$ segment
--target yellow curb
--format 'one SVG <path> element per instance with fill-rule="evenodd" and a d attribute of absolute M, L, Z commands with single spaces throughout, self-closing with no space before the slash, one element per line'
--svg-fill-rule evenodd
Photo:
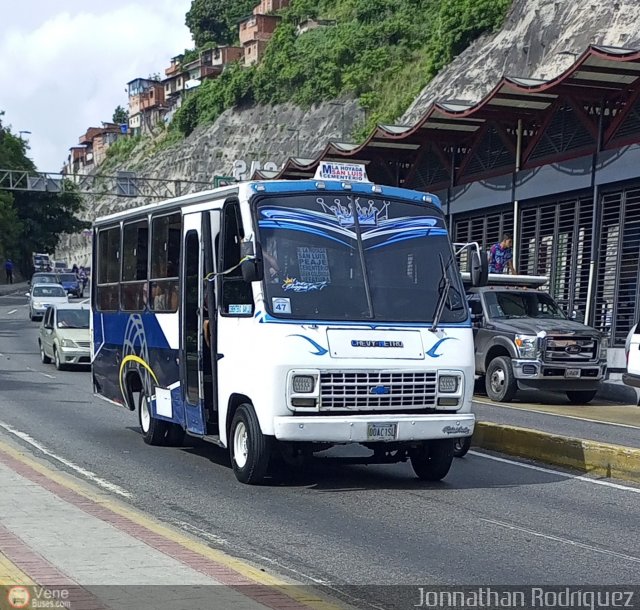
<path fill-rule="evenodd" d="M 23 571 L 14 564 L 0 551 L 0 592 L 4 589 L 8 590 L 12 586 L 18 585 L 31 586 L 35 584 L 33 580 L 28 577 Z"/>
<path fill-rule="evenodd" d="M 149 517 L 114 500 L 110 496 L 97 494 L 64 474 L 49 469 L 28 455 L 0 440 L 0 451 L 27 465 L 51 480 L 97 503 L 119 515 L 123 516 L 157 534 L 238 573 L 259 585 L 270 586 L 290 598 L 315 610 L 344 610 L 345 606 L 339 606 L 324 600 L 321 596 L 311 594 L 301 586 L 280 579 L 229 555 L 199 542 Z"/>
<path fill-rule="evenodd" d="M 472 444 L 479 447 L 512 455 L 533 459 L 599 476 L 640 483 L 640 449 L 550 434 L 536 430 L 487 422 L 476 422 Z"/>

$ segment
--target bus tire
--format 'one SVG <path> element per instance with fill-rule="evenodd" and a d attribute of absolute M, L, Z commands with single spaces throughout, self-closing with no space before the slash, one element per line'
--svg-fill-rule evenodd
<path fill-rule="evenodd" d="M 425 441 L 421 447 L 412 451 L 410 454 L 411 463 L 415 473 L 421 480 L 428 481 L 440 481 L 448 474 L 454 458 L 454 443 L 453 439 L 436 439 L 438 440 Z"/>
<path fill-rule="evenodd" d="M 235 476 L 241 483 L 250 484 L 261 484 L 268 471 L 272 448 L 271 439 L 262 433 L 258 420 L 252 405 L 244 403 L 240 405 L 234 414 L 230 428 L 229 441 L 230 458 Z"/>
<path fill-rule="evenodd" d="M 138 412 L 140 431 L 146 444 L 157 446 L 166 444 L 170 423 L 152 417 L 150 405 L 150 399 L 144 388 L 140 389 L 138 404 Z"/>
<path fill-rule="evenodd" d="M 181 447 L 183 443 L 185 435 L 185 430 L 179 424 L 169 423 L 166 438 L 166 445 L 174 447 Z"/>
<path fill-rule="evenodd" d="M 471 437 L 462 437 L 454 439 L 454 457 L 460 458 L 465 456 L 468 452 L 471 446 Z"/>

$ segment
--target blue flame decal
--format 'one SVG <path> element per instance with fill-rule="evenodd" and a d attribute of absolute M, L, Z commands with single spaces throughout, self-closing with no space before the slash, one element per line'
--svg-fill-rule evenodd
<path fill-rule="evenodd" d="M 299 337 L 307 341 L 314 347 L 316 351 L 310 351 L 311 354 L 318 356 L 322 356 L 328 353 L 328 350 L 323 347 L 316 342 L 312 339 L 304 335 L 298 334 L 293 334 L 288 337 Z"/>
<path fill-rule="evenodd" d="M 456 338 L 450 337 L 445 337 L 436 342 L 431 348 L 431 349 L 426 352 L 426 355 L 432 358 L 437 358 L 441 356 L 443 355 L 441 354 L 436 353 L 437 348 L 443 343 L 448 340 L 451 340 Z"/>

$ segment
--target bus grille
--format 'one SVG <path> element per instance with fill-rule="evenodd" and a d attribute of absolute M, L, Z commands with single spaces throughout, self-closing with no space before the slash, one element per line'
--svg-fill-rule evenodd
<path fill-rule="evenodd" d="M 415 408 L 423 408 L 435 405 L 436 391 L 436 372 L 427 372 L 355 371 L 351 372 L 325 372 L 320 374 L 321 398 L 320 410 L 360 410 L 364 411 L 390 409 Z"/>

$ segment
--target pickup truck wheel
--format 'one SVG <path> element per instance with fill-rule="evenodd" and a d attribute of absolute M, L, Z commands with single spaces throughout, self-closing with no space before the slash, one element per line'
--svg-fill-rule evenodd
<path fill-rule="evenodd" d="M 439 481 L 445 477 L 448 473 L 452 464 L 454 456 L 454 443 L 453 439 L 439 439 L 437 440 L 427 441 L 418 449 L 413 450 L 410 455 L 411 463 L 414 471 L 418 478 L 427 481 Z"/>
<path fill-rule="evenodd" d="M 515 395 L 517 390 L 517 386 L 512 367 L 511 358 L 501 356 L 492 360 L 487 368 L 485 383 L 487 394 L 490 399 L 497 402 L 506 402 L 511 400 Z"/>
<path fill-rule="evenodd" d="M 572 404 L 586 404 L 592 401 L 595 397 L 597 393 L 597 390 L 578 390 L 574 391 L 567 391 L 566 393 L 569 400 Z"/>

